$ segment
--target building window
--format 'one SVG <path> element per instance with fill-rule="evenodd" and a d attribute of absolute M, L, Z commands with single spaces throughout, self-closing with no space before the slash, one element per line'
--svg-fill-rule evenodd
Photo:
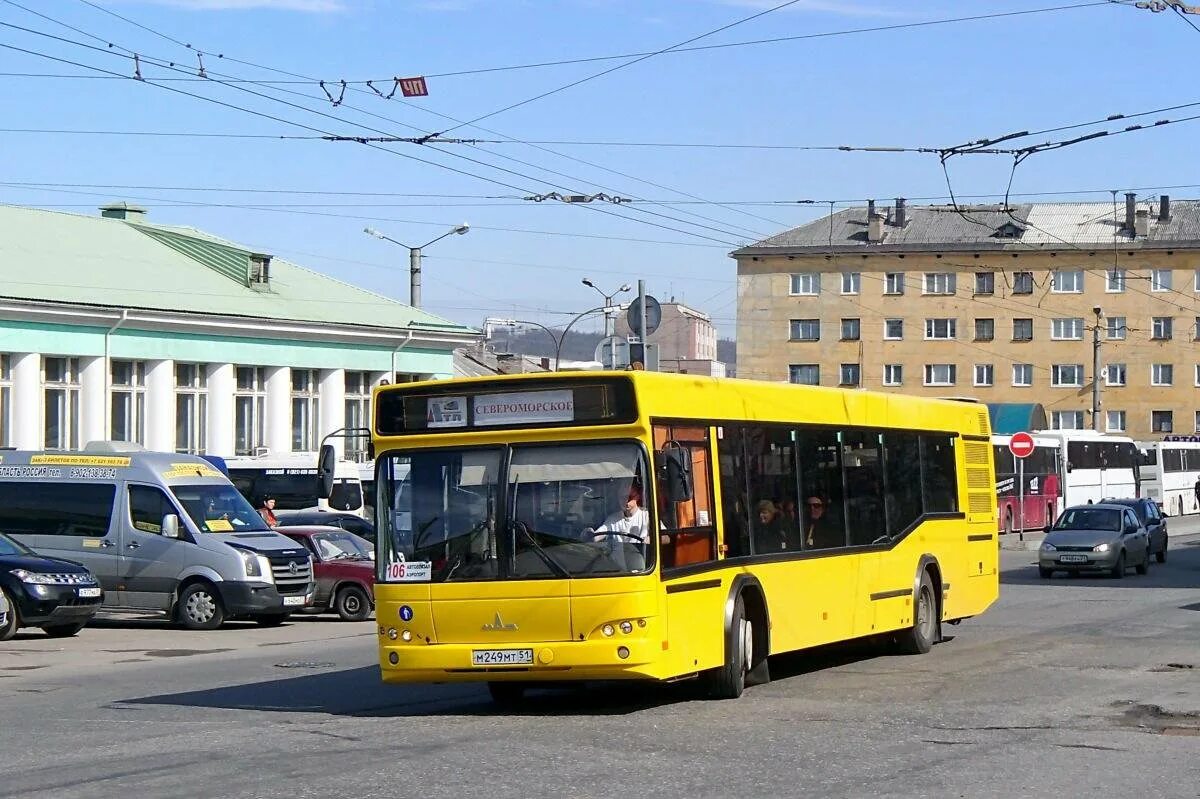
<path fill-rule="evenodd" d="M 1052 273 L 1051 291 L 1055 293 L 1081 293 L 1083 290 L 1083 270 L 1057 270 Z"/>
<path fill-rule="evenodd" d="M 884 334 L 885 340 L 903 340 L 903 329 L 904 323 L 902 319 L 885 319 Z"/>
<path fill-rule="evenodd" d="M 1106 432 L 1114 433 L 1119 432 L 1125 432 L 1126 428 L 1126 412 L 1122 410 L 1110 410 L 1106 412 Z"/>
<path fill-rule="evenodd" d="M 1200 432 L 1200 411 L 1196 411 L 1195 413 L 1194 432 Z"/>
<path fill-rule="evenodd" d="M 1033 368 L 1031 364 L 1014 364 L 1012 368 L 1012 386 L 1025 387 L 1032 386 L 1033 380 Z"/>
<path fill-rule="evenodd" d="M 990 318 L 977 318 L 975 321 L 975 332 L 974 337 L 976 341 L 990 341 L 994 339 L 995 331 L 995 326 L 994 319 Z"/>
<path fill-rule="evenodd" d="M 370 374 L 365 371 L 356 371 L 346 370 L 345 375 L 345 413 L 344 426 L 349 430 L 362 429 L 370 427 L 369 407 L 371 388 Z M 348 459 L 356 461 L 366 461 L 368 438 L 351 436 L 345 439 L 345 452 Z"/>
<path fill-rule="evenodd" d="M 1062 429 L 1075 430 L 1084 428 L 1084 413 L 1081 409 L 1072 411 L 1053 411 L 1051 415 L 1051 423 L 1052 429 Z"/>
<path fill-rule="evenodd" d="M 1151 413 L 1151 423 L 1153 431 L 1159 433 L 1169 433 L 1173 432 L 1173 411 L 1169 410 L 1153 410 Z"/>
<path fill-rule="evenodd" d="M 956 338 L 956 319 L 950 318 L 943 318 L 941 319 L 926 319 L 925 330 L 925 339 L 947 340 Z"/>
<path fill-rule="evenodd" d="M 145 370 L 145 363 L 141 361 L 113 360 L 111 364 L 111 403 L 110 438 L 115 441 L 145 443 L 145 411 L 146 407 Z"/>
<path fill-rule="evenodd" d="M 1052 333 L 1051 338 L 1055 340 L 1079 340 L 1083 339 L 1084 321 L 1082 318 L 1058 318 L 1052 320 Z"/>
<path fill-rule="evenodd" d="M 1031 341 L 1033 338 L 1033 322 L 1032 318 L 1013 318 L 1013 341 Z"/>
<path fill-rule="evenodd" d="M 1173 364 L 1152 364 L 1151 384 L 1154 386 L 1171 386 L 1173 383 Z"/>
<path fill-rule="evenodd" d="M 1056 364 L 1051 366 L 1051 383 L 1053 387 L 1075 387 L 1082 386 L 1083 382 L 1083 366 L 1079 364 Z"/>
<path fill-rule="evenodd" d="M 884 295 L 903 295 L 905 287 L 905 273 L 886 273 L 884 283 Z"/>
<path fill-rule="evenodd" d="M 1032 272 L 1024 271 L 1018 271 L 1013 274 L 1013 284 L 1012 293 L 1016 295 L 1027 295 L 1033 293 L 1034 284 Z"/>
<path fill-rule="evenodd" d="M 297 452 L 317 451 L 319 442 L 319 376 L 317 370 L 291 369 L 292 392 L 292 451 Z"/>
<path fill-rule="evenodd" d="M 1125 291 L 1126 273 L 1124 269 L 1115 268 L 1107 270 L 1106 283 L 1106 292 L 1113 293 L 1120 293 Z"/>
<path fill-rule="evenodd" d="M 928 386 L 951 386 L 955 384 L 956 380 L 956 364 L 926 364 L 924 368 L 924 384 Z"/>
<path fill-rule="evenodd" d="M 841 276 L 841 293 L 845 295 L 856 295 L 860 293 L 861 281 L 861 274 L 856 272 L 851 273 L 843 273 Z"/>
<path fill-rule="evenodd" d="M 1112 340 L 1125 340 L 1127 331 L 1126 317 L 1122 316 L 1111 316 L 1106 318 L 1107 327 L 1106 332 L 1107 339 Z"/>
<path fill-rule="evenodd" d="M 1105 382 L 1107 386 L 1112 387 L 1126 386 L 1126 365 L 1122 363 L 1108 364 L 1105 368 Z"/>
<path fill-rule="evenodd" d="M 974 291 L 975 295 L 993 295 L 995 290 L 995 277 L 994 272 L 980 272 L 975 274 L 975 287 Z"/>
<path fill-rule="evenodd" d="M 789 382 L 796 384 L 816 386 L 820 384 L 819 378 L 820 376 L 819 365 L 815 364 L 793 364 L 789 366 Z"/>
<path fill-rule="evenodd" d="M 994 366 L 991 364 L 976 364 L 974 367 L 974 385 L 984 387 L 994 385 Z"/>
<path fill-rule="evenodd" d="M 204 364 L 186 363 L 175 363 L 176 428 L 175 450 L 182 453 L 202 454 L 206 451 L 207 429 L 207 404 L 208 398 L 206 368 Z"/>
<path fill-rule="evenodd" d="M 1193 336 L 1194 340 L 1200 340 L 1200 316 L 1195 317 L 1195 325 L 1194 332 Z"/>
<path fill-rule="evenodd" d="M 924 273 L 924 294 L 941 295 L 952 295 L 956 293 L 956 275 L 953 273 Z"/>
<path fill-rule="evenodd" d="M 1200 386 L 1200 364 L 1195 365 L 1195 382 L 1194 380 L 1196 386 Z"/>
<path fill-rule="evenodd" d="M 820 319 L 793 319 L 790 323 L 790 339 L 793 341 L 819 341 L 820 337 Z"/>
<path fill-rule="evenodd" d="M 264 367 L 238 366 L 236 370 L 235 419 L 235 454 L 240 455 L 253 455 L 265 447 L 265 371 Z"/>
<path fill-rule="evenodd" d="M 856 318 L 843 318 L 841 321 L 841 340 L 846 341 L 856 341 L 860 339 L 860 319 Z"/>
<path fill-rule="evenodd" d="M 1155 292 L 1164 292 L 1172 290 L 1172 274 L 1171 270 L 1151 270 L 1151 290 Z"/>
<path fill-rule="evenodd" d="M 1151 338 L 1154 340 L 1170 340 L 1172 337 L 1173 318 L 1169 317 L 1153 317 L 1152 324 L 1152 334 Z"/>
<path fill-rule="evenodd" d="M 898 386 L 902 385 L 903 373 L 903 366 L 900 364 L 886 364 L 884 368 L 883 385 L 888 386 Z"/>
<path fill-rule="evenodd" d="M 1194 292 L 1200 292 L 1200 269 L 1194 270 Z"/>
<path fill-rule="evenodd" d="M 820 294 L 821 284 L 821 277 L 820 273 L 810 272 L 805 273 L 790 274 L 790 291 L 791 295 L 795 295 L 814 296 Z"/>
<path fill-rule="evenodd" d="M 0 353 L 0 447 L 12 446 L 11 425 L 12 390 L 11 377 L 11 364 L 10 355 L 6 353 Z"/>
<path fill-rule="evenodd" d="M 861 381 L 861 369 L 859 364 L 855 363 L 844 363 L 840 365 L 839 374 L 839 385 L 845 387 L 856 387 L 860 385 Z"/>
<path fill-rule="evenodd" d="M 43 447 L 49 450 L 79 449 L 80 387 L 79 358 L 45 356 L 43 361 L 44 423 Z"/>

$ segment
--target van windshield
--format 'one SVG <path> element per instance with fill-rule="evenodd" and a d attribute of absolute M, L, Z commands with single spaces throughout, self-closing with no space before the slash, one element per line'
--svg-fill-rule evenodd
<path fill-rule="evenodd" d="M 252 532 L 270 531 L 270 529 L 260 516 L 233 486 L 228 484 L 186 484 L 171 486 L 171 491 L 198 529 L 204 533 Z"/>

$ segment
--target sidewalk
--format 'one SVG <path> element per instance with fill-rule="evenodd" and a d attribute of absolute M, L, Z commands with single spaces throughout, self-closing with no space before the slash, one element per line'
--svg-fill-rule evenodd
<path fill-rule="evenodd" d="M 1006 535 L 1002 534 L 998 536 L 1000 549 L 1008 550 L 1028 550 L 1033 551 L 1039 548 L 1044 537 L 1044 532 L 1040 531 L 1026 531 L 1023 536 L 1016 533 Z M 1171 540 L 1189 538 L 1200 535 L 1200 515 L 1189 515 L 1181 517 L 1168 517 L 1168 535 Z"/>

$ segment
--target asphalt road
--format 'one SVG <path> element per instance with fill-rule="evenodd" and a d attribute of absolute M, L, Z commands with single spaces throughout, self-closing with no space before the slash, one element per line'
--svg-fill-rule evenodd
<path fill-rule="evenodd" d="M 1038 579 L 1031 552 L 1002 552 L 1002 600 L 984 615 L 946 630 L 952 638 L 922 657 L 895 657 L 869 647 L 840 647 L 772 661 L 773 681 L 732 702 L 701 701 L 689 685 L 638 688 L 602 686 L 579 691 L 534 693 L 522 713 L 500 714 L 476 686 L 384 687 L 376 676 L 374 625 L 310 616 L 273 630 L 240 624 L 204 634 L 171 629 L 160 621 L 116 618 L 99 621 L 71 640 L 50 640 L 34 629 L 0 645 L 0 799 L 211 797 L 621 797 L 827 796 L 866 797 L 1200 797 L 1200 538 L 1176 535 L 1167 565 L 1154 565 L 1147 577 Z"/>

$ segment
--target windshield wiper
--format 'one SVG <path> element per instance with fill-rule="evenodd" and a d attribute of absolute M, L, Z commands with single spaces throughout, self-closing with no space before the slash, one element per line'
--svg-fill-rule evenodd
<path fill-rule="evenodd" d="M 570 579 L 571 575 L 564 567 L 551 557 L 547 551 L 537 542 L 531 530 L 525 523 L 518 521 L 512 522 L 524 535 L 536 553 L 557 576 Z"/>

